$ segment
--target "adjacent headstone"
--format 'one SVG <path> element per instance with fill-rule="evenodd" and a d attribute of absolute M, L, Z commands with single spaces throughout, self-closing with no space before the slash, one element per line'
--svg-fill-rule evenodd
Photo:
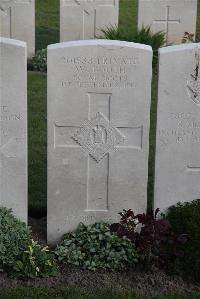
<path fill-rule="evenodd" d="M 191 201 L 200 198 L 200 44 L 189 44 L 164 48 L 160 50 L 159 83 L 157 122 L 157 136 L 156 157 L 155 180 L 155 208 L 160 208 L 163 212 L 170 206 L 180 202 Z"/>
<path fill-rule="evenodd" d="M 57 242 L 63 234 L 75 229 L 80 222 L 87 224 L 102 221 L 114 222 L 118 220 L 118 213 L 124 209 L 131 209 L 136 212 L 144 212 L 147 204 L 147 194 L 149 121 L 151 90 L 152 60 L 152 50 L 149 46 L 125 42 L 102 40 L 92 40 L 88 41 L 70 42 L 49 46 L 48 51 L 48 242 L 53 244 Z"/>
<path fill-rule="evenodd" d="M 7 38 L 11 38 L 27 42 L 28 50 L 28 57 L 30 58 L 34 55 L 35 51 L 35 0 L 0 0 L 0 35 Z"/>
<path fill-rule="evenodd" d="M 103 28 L 105 29 L 107 25 L 108 26 L 114 26 L 118 25 L 119 5 L 119 0 L 60 0 L 60 42 L 69 41 L 85 39 L 93 39 L 99 36 L 101 36 L 104 34 L 99 30 Z"/>
<path fill-rule="evenodd" d="M 0 206 L 11 208 L 16 216 L 23 221 L 27 223 L 27 141 L 27 74 L 26 67 L 27 63 L 26 46 L 24 42 L 3 38 L 0 38 L 0 134 Z"/>
<path fill-rule="evenodd" d="M 150 25 L 153 32 L 162 31 L 166 33 L 166 38 L 167 44 L 181 44 L 185 31 L 195 35 L 196 33 L 197 7 L 197 0 L 139 0 L 138 17 L 138 27 L 146 26 L 145 27 Z"/>

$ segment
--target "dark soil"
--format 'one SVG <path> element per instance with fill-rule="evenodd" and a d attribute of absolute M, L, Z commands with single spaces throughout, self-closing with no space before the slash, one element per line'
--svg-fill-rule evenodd
<path fill-rule="evenodd" d="M 200 293 L 200 285 L 185 282 L 179 277 L 168 276 L 164 271 L 145 272 L 137 271 L 133 269 L 122 272 L 112 272 L 104 271 L 92 272 L 88 270 L 83 270 L 77 267 L 68 265 L 61 265 L 60 273 L 55 277 L 40 279 L 34 279 L 24 280 L 12 279 L 4 273 L 0 273 L 0 288 L 32 287 L 43 288 L 73 287 L 89 290 L 97 288 L 129 289 L 133 289 L 136 291 L 140 291 L 144 293 L 165 293 L 169 292 L 196 293 Z M 43 218 L 39 220 L 29 219 L 29 225 L 32 226 L 34 238 L 38 239 L 43 243 L 45 243 L 46 234 L 45 230 L 46 224 L 46 219 Z"/>
<path fill-rule="evenodd" d="M 60 273 L 56 277 L 41 279 L 32 279 L 24 281 L 10 278 L 4 273 L 0 274 L 0 288 L 32 287 L 41 288 L 47 288 L 72 287 L 89 290 L 97 288 L 102 289 L 110 288 L 115 289 L 133 289 L 136 291 L 140 291 L 144 293 L 166 293 L 170 292 L 187 293 L 200 293 L 200 285 L 189 284 L 185 282 L 180 278 L 175 278 L 167 276 L 164 272 L 149 273 L 139 272 L 132 270 L 117 273 L 104 271 L 92 272 L 87 270 L 83 270 L 77 267 L 66 265 L 62 265 Z"/>

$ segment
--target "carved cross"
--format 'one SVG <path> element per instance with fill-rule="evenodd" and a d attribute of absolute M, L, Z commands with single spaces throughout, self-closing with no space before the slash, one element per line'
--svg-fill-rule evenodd
<path fill-rule="evenodd" d="M 7 23 L 7 31 L 6 36 L 10 38 L 12 38 L 12 8 L 13 4 L 28 4 L 32 1 L 30 0 L 0 0 L 0 34 L 4 33 L 3 34 L 3 35 L 6 33 L 2 32 L 2 31 L 1 27 L 3 22 L 1 19 L 1 17 L 8 18 Z M 2 17 L 1 15 L 2 13 Z"/>
<path fill-rule="evenodd" d="M 70 148 L 76 151 L 82 149 L 86 154 L 88 160 L 87 179 L 87 194 L 86 211 L 108 211 L 109 180 L 110 163 L 112 163 L 112 159 L 110 159 L 110 155 L 112 156 L 116 150 L 120 151 L 133 150 L 142 150 L 142 142 L 143 126 L 138 126 L 136 127 L 129 124 L 119 125 L 111 123 L 110 109 L 112 94 L 108 94 L 88 93 L 88 117 L 82 125 L 82 123 L 76 124 L 68 123 L 68 121 L 57 121 L 55 124 L 55 134 L 54 138 L 55 142 L 55 147 L 62 147 L 68 149 Z M 99 97 L 101 97 L 102 108 L 97 104 Z"/>
<path fill-rule="evenodd" d="M 91 22 L 94 23 L 90 25 L 94 28 L 94 38 L 96 35 L 96 12 L 98 7 L 114 7 L 115 5 L 115 0 L 64 0 L 63 2 L 63 6 L 68 6 L 73 7 L 71 6 L 76 6 L 80 8 L 82 12 L 82 17 L 83 17 L 82 21 L 83 33 L 83 40 L 85 37 L 85 21 L 86 17 L 90 17 L 92 18 Z"/>
<path fill-rule="evenodd" d="M 168 42 L 169 34 L 169 24 L 180 24 L 181 20 L 180 22 L 180 18 L 178 19 L 170 19 L 170 6 L 166 6 L 166 14 L 165 19 L 158 19 L 154 20 L 154 23 L 163 23 L 165 26 L 166 38 L 166 42 Z"/>
<path fill-rule="evenodd" d="M 28 4 L 32 1 L 30 0 L 0 0 L 0 10 L 3 11 L 7 10 L 8 8 L 12 7 L 13 4 Z"/>
<path fill-rule="evenodd" d="M 187 166 L 187 170 L 191 172 L 200 172 L 200 166 Z"/>
<path fill-rule="evenodd" d="M 0 0 L 0 10 L 4 12 L 12 6 L 13 2 L 12 0 Z"/>

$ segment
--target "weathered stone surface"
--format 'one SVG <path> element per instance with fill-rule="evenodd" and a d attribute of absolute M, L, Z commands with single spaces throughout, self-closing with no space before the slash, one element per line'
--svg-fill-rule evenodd
<path fill-rule="evenodd" d="M 166 34 L 167 44 L 180 44 L 185 32 L 196 34 L 197 7 L 197 0 L 139 0 L 138 19 L 138 26 L 140 29 L 143 25 L 146 26 L 150 25 L 153 32 L 164 31 Z"/>
<path fill-rule="evenodd" d="M 170 206 L 179 202 L 191 201 L 200 197 L 200 44 L 189 44 L 164 48 L 160 50 L 159 83 L 157 129 L 156 164 L 155 175 L 155 207 L 164 210 Z"/>
<path fill-rule="evenodd" d="M 34 55 L 35 51 L 35 0 L 0 0 L 0 35 L 7 38 L 11 38 L 27 42 L 28 50 L 28 57 L 30 58 Z"/>
<path fill-rule="evenodd" d="M 119 0 L 60 0 L 60 42 L 69 41 L 85 39 L 93 39 L 104 34 L 98 29 L 104 28 L 107 26 L 114 25 L 112 26 L 118 25 L 119 5 Z"/>
<path fill-rule="evenodd" d="M 27 79 L 26 62 L 27 58 L 26 51 L 26 46 L 24 42 L 4 38 L 0 38 L 0 130 L 1 134 L 0 143 L 0 206 L 11 208 L 16 216 L 23 221 L 27 222 L 27 149 Z"/>
<path fill-rule="evenodd" d="M 56 243 L 64 233 L 75 229 L 81 221 L 87 224 L 102 221 L 118 221 L 118 213 L 124 209 L 132 209 L 137 212 L 145 211 L 147 202 L 146 194 L 147 190 L 149 122 L 151 89 L 152 57 L 152 49 L 148 46 L 125 42 L 98 40 L 70 42 L 49 46 L 48 51 L 48 243 Z"/>

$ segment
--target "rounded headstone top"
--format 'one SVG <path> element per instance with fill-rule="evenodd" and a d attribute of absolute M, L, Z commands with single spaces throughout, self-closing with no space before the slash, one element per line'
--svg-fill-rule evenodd
<path fill-rule="evenodd" d="M 21 41 L 19 40 L 11 39 L 3 37 L 0 37 L 0 44 L 7 44 L 17 46 L 26 48 L 26 42 Z"/>
<path fill-rule="evenodd" d="M 126 47 L 135 48 L 143 50 L 151 51 L 152 53 L 152 49 L 151 46 L 146 45 L 142 44 L 124 41 L 112 40 L 97 39 L 95 40 L 83 40 L 66 42 L 54 44 L 48 46 L 48 50 L 60 49 L 61 48 L 84 46 L 111 46 Z"/>

